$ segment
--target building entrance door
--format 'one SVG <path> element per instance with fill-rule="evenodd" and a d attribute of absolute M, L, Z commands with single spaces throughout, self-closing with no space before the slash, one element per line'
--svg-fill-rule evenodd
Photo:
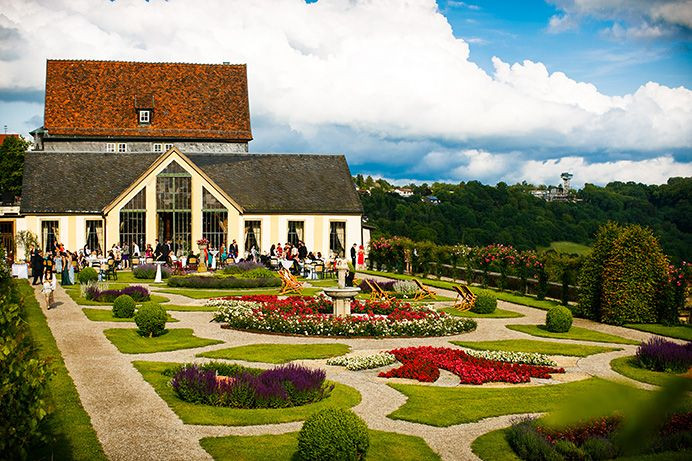
<path fill-rule="evenodd" d="M 187 255 L 191 248 L 191 212 L 187 211 L 172 211 L 170 212 L 162 211 L 157 212 L 158 218 L 157 234 L 160 242 L 163 243 L 170 239 L 172 243 L 172 250 L 176 255 L 180 249 L 182 255 Z"/>

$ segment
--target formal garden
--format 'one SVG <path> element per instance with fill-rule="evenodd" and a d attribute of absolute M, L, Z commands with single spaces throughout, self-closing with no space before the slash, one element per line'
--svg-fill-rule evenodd
<path fill-rule="evenodd" d="M 274 271 L 252 264 L 235 264 L 213 273 L 183 272 L 164 269 L 161 283 L 154 283 L 155 267 L 146 265 L 118 273 L 117 280 L 99 281 L 96 272 L 82 271 L 76 285 L 57 289 L 55 309 L 46 310 L 38 290 L 0 270 L 2 362 L 0 451 L 15 459 L 132 459 L 138 452 L 159 459 L 259 460 L 263 459 L 512 460 L 688 459 L 692 453 L 691 347 L 685 302 L 690 266 L 670 264 L 647 229 L 609 225 L 601 229 L 591 252 L 584 257 L 537 254 L 500 245 L 462 250 L 393 239 L 373 241 L 370 269 L 357 274 L 354 284 L 362 289 L 348 304 L 350 314 L 335 315 L 335 301 L 325 294 L 336 287 L 337 279 L 298 279 L 300 292 L 282 296 L 283 283 Z M 454 290 L 462 285 L 471 289 L 466 300 Z"/>

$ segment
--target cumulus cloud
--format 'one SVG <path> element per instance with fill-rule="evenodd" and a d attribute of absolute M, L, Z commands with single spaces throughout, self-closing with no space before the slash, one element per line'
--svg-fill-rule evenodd
<path fill-rule="evenodd" d="M 231 62 L 248 63 L 251 111 L 258 145 L 257 125 L 285 127 L 281 135 L 264 130 L 270 140 L 263 144 L 273 149 L 284 139 L 294 135 L 296 146 L 311 147 L 329 144 L 324 135 L 343 143 L 334 150 L 356 155 L 356 163 L 374 162 L 401 165 L 421 159 L 413 147 L 463 145 L 469 153 L 475 148 L 523 151 L 541 150 L 597 152 L 601 155 L 626 150 L 632 157 L 657 155 L 667 149 L 688 149 L 692 144 L 692 91 L 683 87 L 671 88 L 650 82 L 631 94 L 611 96 L 600 93 L 593 84 L 577 81 L 538 62 L 508 63 L 493 57 L 494 72 L 487 73 L 469 58 L 469 43 L 454 36 L 450 25 L 433 0 L 321 0 L 310 5 L 301 0 L 210 0 L 203 2 L 177 0 L 163 1 L 119 0 L 94 4 L 93 0 L 5 0 L 0 18 L 0 94 L 20 94 L 44 88 L 45 58 L 107 59 L 152 61 Z M 492 176 L 483 150 L 477 149 L 465 165 L 476 174 Z M 658 17 L 669 14 L 661 2 Z M 23 50 L 19 55 L 4 50 Z"/>

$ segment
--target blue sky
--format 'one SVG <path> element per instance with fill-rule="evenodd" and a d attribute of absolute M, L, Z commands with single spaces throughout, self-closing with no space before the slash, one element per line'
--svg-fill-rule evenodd
<path fill-rule="evenodd" d="M 574 184 L 629 180 L 660 184 L 673 175 L 692 175 L 692 0 L 555 0 L 489 1 L 415 0 L 321 0 L 307 4 L 301 0 L 210 0 L 204 3 L 190 0 L 100 0 L 100 8 L 93 8 L 94 0 L 6 0 L 0 10 L 0 120 L 12 132 L 26 133 L 42 123 L 45 58 L 247 63 L 254 139 L 250 152 L 330 152 L 346 154 L 353 173 L 369 174 L 399 182 L 461 181 L 557 183 L 562 170 L 574 172 Z"/>

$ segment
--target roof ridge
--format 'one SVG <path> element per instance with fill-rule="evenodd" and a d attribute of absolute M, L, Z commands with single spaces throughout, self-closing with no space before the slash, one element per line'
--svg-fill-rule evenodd
<path fill-rule="evenodd" d="M 107 62 L 112 63 L 141 64 L 150 64 L 173 65 L 193 65 L 216 66 L 239 66 L 246 67 L 248 63 L 236 63 L 232 64 L 218 63 L 200 63 L 176 61 L 171 62 L 167 61 L 144 61 L 122 60 L 112 60 L 90 59 L 55 59 L 47 58 L 46 62 L 86 62 L 103 63 Z"/>

